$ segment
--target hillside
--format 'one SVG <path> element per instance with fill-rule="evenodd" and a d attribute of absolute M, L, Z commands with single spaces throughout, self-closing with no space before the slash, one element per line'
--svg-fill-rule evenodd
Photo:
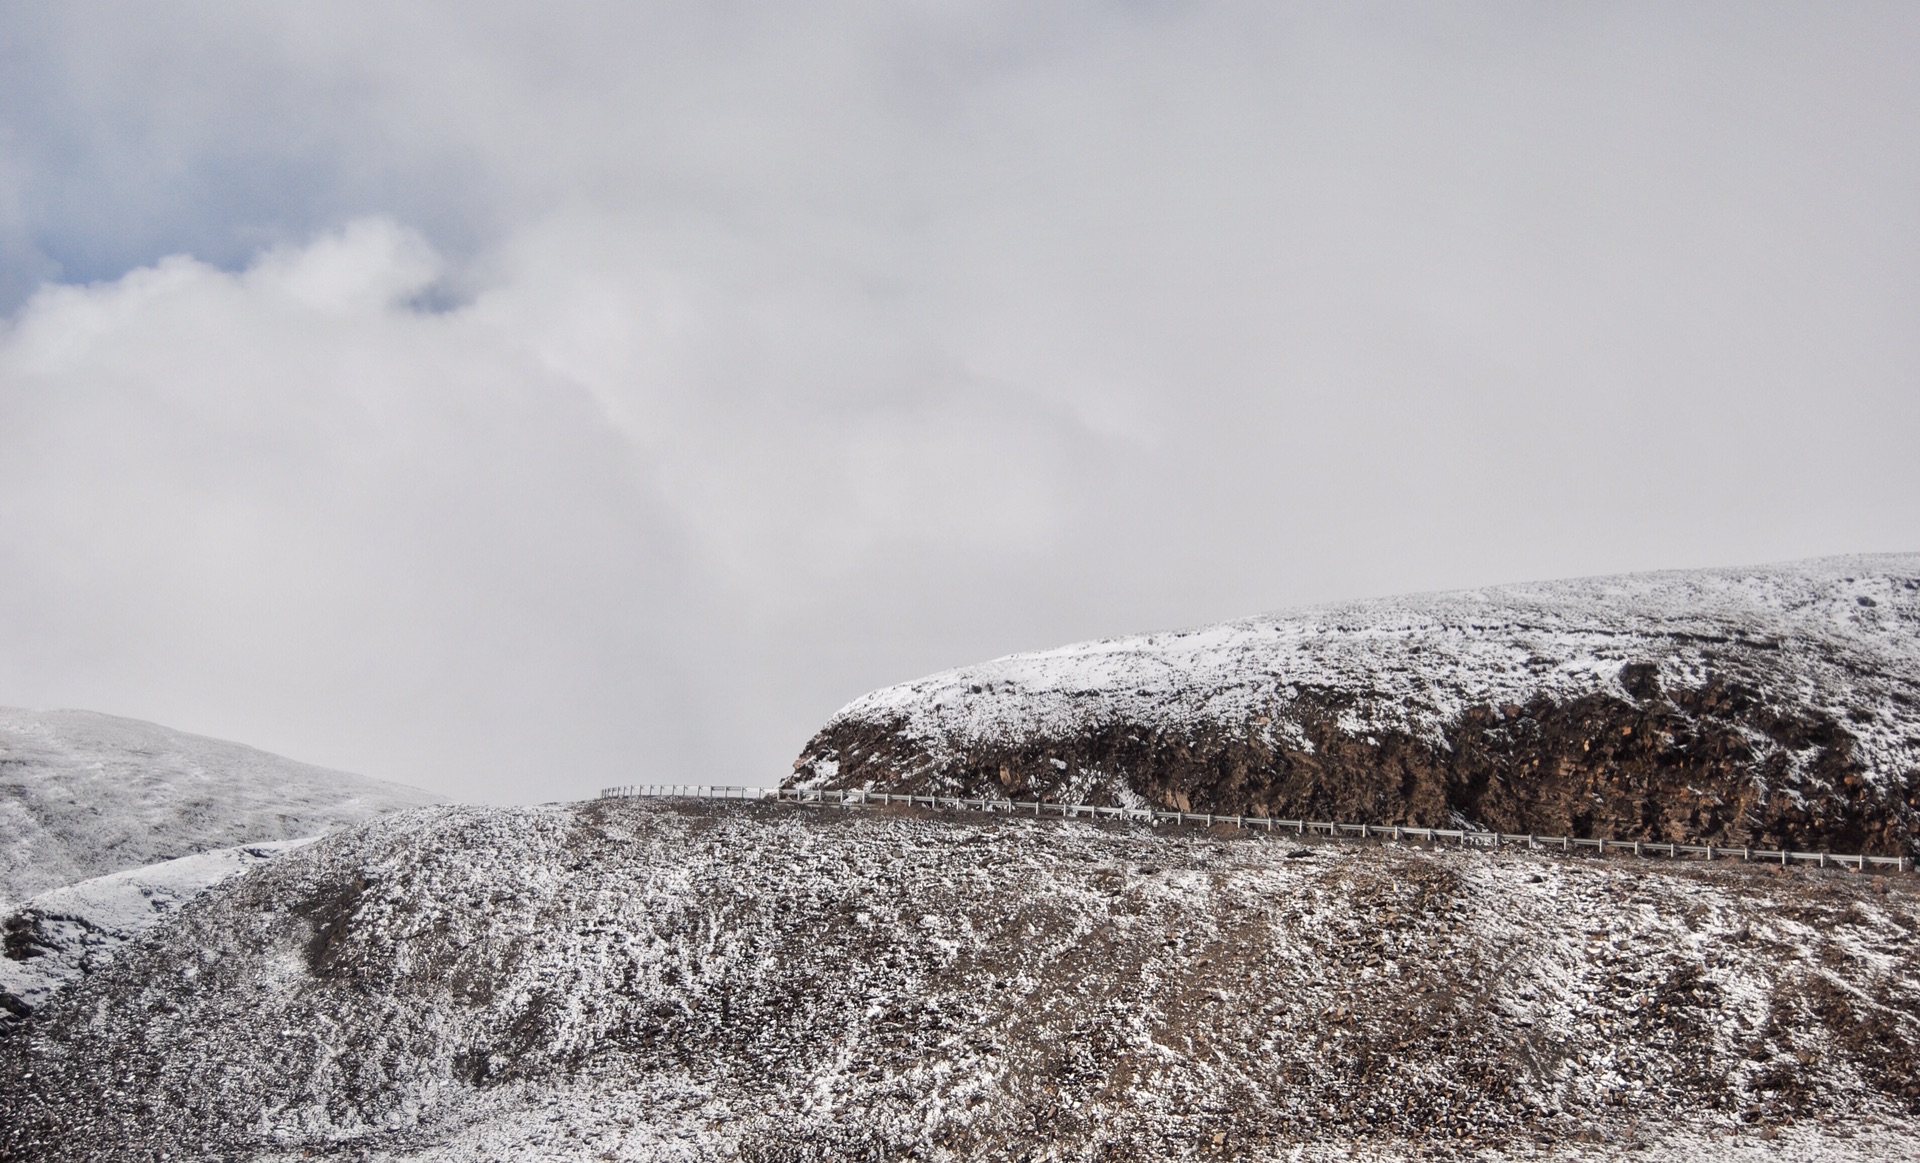
<path fill-rule="evenodd" d="M 612 801 L 546 809 L 426 808 L 323 838 L 213 887 L 0 1044 L 0 1158 L 57 1161 L 205 1157 L 257 1160 L 680 1159 L 1412 1159 L 1481 1152 L 1477 1158 L 1818 1159 L 1901 1159 L 1920 1131 L 1920 901 L 1909 879 L 1753 867 L 1420 850 L 1002 818 L 947 819 L 763 805 Z"/>
<path fill-rule="evenodd" d="M 60 989 L 108 964 L 125 944 L 167 920 L 179 908 L 208 887 L 308 841 L 295 840 L 213 850 L 85 880 L 36 895 L 0 917 L 0 1035 L 52 999 Z"/>
<path fill-rule="evenodd" d="M 62 885 L 212 849 L 310 836 L 403 808 L 438 802 L 440 798 L 424 791 L 316 767 L 234 743 L 187 734 L 145 722 L 76 710 L 35 711 L 0 708 L 0 905 Z"/>
<path fill-rule="evenodd" d="M 1111 639 L 999 659 L 872 692 L 837 713 L 802 751 L 792 784 L 1180 808 L 1187 810 L 1433 826 L 1463 821 L 1504 831 L 1913 855 L 1920 851 L 1920 554 L 1833 558 L 1766 567 L 1630 575 L 1341 604 L 1178 632 Z"/>

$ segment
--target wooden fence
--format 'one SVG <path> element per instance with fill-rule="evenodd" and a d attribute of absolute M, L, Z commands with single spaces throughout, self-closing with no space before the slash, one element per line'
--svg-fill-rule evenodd
<path fill-rule="evenodd" d="M 1227 815 L 1076 804 L 917 795 L 866 791 L 695 785 L 626 785 L 603 789 L 600 798 L 681 798 L 780 802 L 851 809 L 897 805 L 1037 817 L 1107 819 L 1155 824 L 1227 824 L 1242 829 L 1339 839 L 1412 840 L 1494 850 L 1505 848 L 1570 852 L 1585 851 L 1667 857 L 1847 868 L 1862 872 L 1870 868 L 1904 872 L 1915 869 L 1912 858 L 1864 855 L 1514 834 L 1485 831 L 1277 819 L 1266 816 Z"/>

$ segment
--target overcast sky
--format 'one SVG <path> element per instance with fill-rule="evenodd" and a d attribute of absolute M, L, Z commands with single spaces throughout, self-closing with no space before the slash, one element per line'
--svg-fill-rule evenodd
<path fill-rule="evenodd" d="M 101 4 L 29 0 L 0 9 L 0 704 L 109 710 L 481 801 L 575 798 L 611 782 L 775 783 L 823 719 L 865 689 L 1016 650 L 1353 597 L 1552 577 L 1920 547 L 1920 6 L 1855 4 L 752 3 Z"/>

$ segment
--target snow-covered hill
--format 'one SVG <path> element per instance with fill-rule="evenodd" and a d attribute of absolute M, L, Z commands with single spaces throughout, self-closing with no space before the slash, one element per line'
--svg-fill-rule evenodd
<path fill-rule="evenodd" d="M 187 734 L 145 722 L 76 710 L 35 711 L 0 708 L 0 912 L 13 900 L 114 871 L 136 868 L 206 850 L 310 836 L 403 808 L 439 802 L 441 798 L 423 791 L 303 764 L 239 744 Z"/>
<path fill-rule="evenodd" d="M 213 885 L 312 840 L 307 838 L 208 851 L 136 869 L 112 873 L 40 893 L 0 918 L 0 1033 L 50 1000 L 58 991 L 109 963 L 123 946 L 168 919 L 180 907 Z"/>
<path fill-rule="evenodd" d="M 1222 812 L 1432 825 L 1462 819 L 1509 831 L 1915 854 L 1920 836 L 1920 554 L 1833 558 L 1767 567 L 1660 573 L 1523 585 L 1330 606 L 1186 631 L 1112 639 L 999 659 L 876 691 L 842 709 L 808 745 L 795 766 L 794 783 L 1137 805 L 1146 802 Z"/>
<path fill-rule="evenodd" d="M 329 836 L 215 886 L 0 1044 L 0 1158 L 65 1162 L 162 1158 L 427 1160 L 1238 1159 L 1907 1159 L 1920 1133 L 1920 896 L 1911 880 L 1828 871 L 1378 847 L 1074 822 L 807 809 L 792 806 L 608 801 L 559 809 L 427 808 Z"/>

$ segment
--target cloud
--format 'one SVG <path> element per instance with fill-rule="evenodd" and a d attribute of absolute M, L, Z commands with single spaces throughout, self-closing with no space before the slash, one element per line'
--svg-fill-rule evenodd
<path fill-rule="evenodd" d="M 1920 514 L 1915 398 L 1920 88 L 1908 66 L 1920 29 L 1905 10 L 1694 5 L 1634 12 L 1229 5 L 482 5 L 178 6 L 159 14 L 79 3 L 0 11 L 0 292 L 14 311 L 0 338 L 0 602 L 0 702 L 93 705 L 475 797 L 534 799 L 632 779 L 767 781 L 829 711 L 869 686 L 1007 650 L 1336 597 L 1551 575 L 1905 547 Z"/>
<path fill-rule="evenodd" d="M 22 312 L 0 356 L 0 381 L 6 384 L 1 498 L 9 605 L 35 616 L 8 622 L 5 655 L 14 689 L 30 684 L 114 707 L 154 707 L 158 716 L 216 705 L 230 722 L 305 720 L 311 731 L 447 734 L 495 715 L 540 715 L 595 696 L 579 687 L 626 676 L 571 673 L 596 630 L 644 650 L 651 628 L 621 606 L 663 599 L 658 563 L 635 557 L 635 531 L 659 525 L 625 449 L 605 432 L 589 398 L 561 383 L 516 373 L 509 352 L 450 317 L 410 311 L 402 301 L 424 277 L 421 244 L 388 223 L 367 222 L 296 252 L 277 249 L 239 274 L 176 258 L 100 286 L 43 292 Z M 407 758 L 444 777 L 464 758 L 458 749 Z M 603 602 L 598 628 L 574 621 L 574 602 Z M 625 694 L 642 708 L 664 697 L 629 679 Z M 644 536 L 653 553 L 671 552 L 671 537 Z"/>
<path fill-rule="evenodd" d="M 389 220 L 370 219 L 296 247 L 275 247 L 236 273 L 179 256 L 94 287 L 52 287 L 29 302 L 0 346 L 0 537 L 8 565 L 0 596 L 35 616 L 8 624 L 0 682 L 193 718 L 211 704 L 234 722 L 308 720 L 309 750 L 339 750 L 328 733 L 416 740 L 404 762 L 442 783 L 510 770 L 530 792 L 566 772 L 735 770 L 745 765 L 701 730 L 738 734 L 761 710 L 737 670 L 757 620 L 802 608 L 864 567 L 877 545 L 919 545 L 992 556 L 1036 548 L 1057 523 L 1076 431 L 1013 393 L 919 372 L 911 398 L 896 398 L 872 381 L 912 362 L 911 353 L 821 353 L 797 403 L 730 314 L 766 310 L 826 347 L 852 342 L 797 289 L 773 288 L 765 305 L 719 296 L 691 275 L 541 237 L 488 289 L 450 310 L 416 305 L 445 269 L 424 241 Z M 579 236 L 606 244 L 611 226 Z"/>

